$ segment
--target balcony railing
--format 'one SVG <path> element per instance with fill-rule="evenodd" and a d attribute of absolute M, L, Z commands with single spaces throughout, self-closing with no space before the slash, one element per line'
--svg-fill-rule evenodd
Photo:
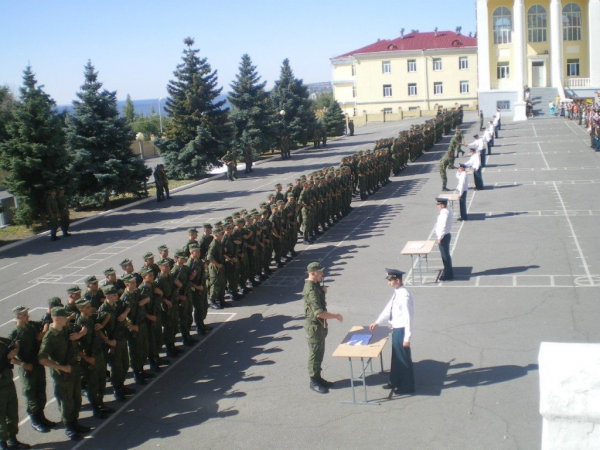
<path fill-rule="evenodd" d="M 352 79 L 347 79 L 343 80 L 333 80 L 332 84 L 335 85 L 345 85 L 354 84 L 354 80 Z"/>
<path fill-rule="evenodd" d="M 583 88 L 590 87 L 590 78 L 570 78 L 568 79 L 567 80 L 567 87 L 570 88 Z"/>

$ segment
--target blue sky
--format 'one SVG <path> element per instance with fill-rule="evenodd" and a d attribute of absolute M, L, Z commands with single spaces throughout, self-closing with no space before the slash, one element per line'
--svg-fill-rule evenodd
<path fill-rule="evenodd" d="M 128 93 L 136 100 L 166 96 L 166 85 L 181 57 L 184 37 L 193 37 L 201 53 L 218 72 L 219 82 L 226 93 L 237 72 L 241 55 L 248 52 L 269 89 L 278 77 L 282 59 L 289 58 L 295 75 L 307 83 L 331 80 L 329 58 L 383 39 L 396 38 L 401 28 L 431 31 L 437 26 L 440 30 L 452 30 L 461 25 L 464 34 L 475 30 L 475 0 L 432 0 L 428 1 L 390 0 L 305 0 L 299 1 L 277 0 L 144 0 L 0 0 L 0 83 L 17 89 L 21 84 L 23 70 L 29 63 L 48 93 L 60 104 L 68 104 L 73 100 L 83 80 L 83 66 L 91 58 L 106 89 L 117 91 L 119 99 L 124 99 Z"/>

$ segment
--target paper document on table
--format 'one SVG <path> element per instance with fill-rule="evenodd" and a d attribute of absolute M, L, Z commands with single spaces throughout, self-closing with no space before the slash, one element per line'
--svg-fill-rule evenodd
<path fill-rule="evenodd" d="M 420 249 L 424 247 L 425 245 L 426 244 L 422 242 L 418 242 L 416 243 L 412 243 L 409 247 L 409 249 Z"/>
<path fill-rule="evenodd" d="M 371 334 L 356 334 L 351 337 L 347 343 L 348 345 L 355 346 L 359 346 L 368 345 L 369 342 L 372 336 Z"/>

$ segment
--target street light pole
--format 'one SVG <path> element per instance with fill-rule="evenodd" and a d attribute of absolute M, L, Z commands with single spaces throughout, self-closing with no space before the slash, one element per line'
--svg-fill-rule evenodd
<path fill-rule="evenodd" d="M 162 139 L 163 129 L 162 119 L 161 108 L 161 100 L 163 99 L 162 97 L 158 99 L 158 110 L 159 114 L 160 128 L 161 137 Z"/>
<path fill-rule="evenodd" d="M 286 159 L 287 157 L 287 129 L 286 125 L 285 118 L 286 111 L 282 109 L 279 113 L 282 119 L 283 127 L 283 137 L 282 142 L 281 155 L 282 159 Z"/>

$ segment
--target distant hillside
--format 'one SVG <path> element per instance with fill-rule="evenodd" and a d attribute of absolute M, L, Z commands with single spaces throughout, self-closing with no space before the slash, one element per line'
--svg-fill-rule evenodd
<path fill-rule="evenodd" d="M 333 90 L 331 82 L 320 82 L 316 83 L 313 83 L 307 84 L 308 89 L 310 94 L 313 94 L 331 93 L 334 91 Z"/>

